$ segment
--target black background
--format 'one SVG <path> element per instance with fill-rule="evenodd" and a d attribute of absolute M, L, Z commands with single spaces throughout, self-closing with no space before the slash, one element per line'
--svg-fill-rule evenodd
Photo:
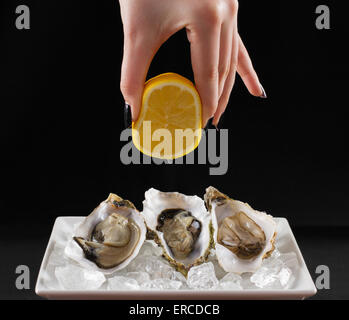
<path fill-rule="evenodd" d="M 317 264 L 329 265 L 332 272 L 332 290 L 317 293 L 320 298 L 347 298 L 344 276 L 348 258 L 341 251 L 348 246 L 349 217 L 347 207 L 348 180 L 347 121 L 346 117 L 348 84 L 347 13 L 344 2 L 336 1 L 240 1 L 239 31 L 269 98 L 263 99 L 251 97 L 239 78 L 236 83 L 227 109 L 220 123 L 220 128 L 229 128 L 229 170 L 225 176 L 209 176 L 209 165 L 123 165 L 120 161 L 120 148 L 126 143 L 119 140 L 123 125 L 123 99 L 119 89 L 123 38 L 119 7 L 116 0 L 90 1 L 0 1 L 0 117 L 1 183 L 3 187 L 1 198 L 0 242 L 3 252 L 0 267 L 0 298 L 35 298 L 34 292 L 19 292 L 14 288 L 15 268 L 20 263 L 32 267 L 32 289 L 54 220 L 61 215 L 86 215 L 112 191 L 130 200 L 141 210 L 144 193 L 150 186 L 166 191 L 203 195 L 206 187 L 212 185 L 233 197 L 249 203 L 256 208 L 289 220 L 313 277 Z M 150 67 L 148 78 L 163 72 L 176 72 L 193 80 L 190 62 L 190 49 L 184 31 L 180 31 L 161 48 Z M 31 30 L 17 30 L 15 26 L 15 7 L 20 4 L 29 5 L 31 12 Z M 331 30 L 317 30 L 315 26 L 315 7 L 321 4 L 329 5 L 331 12 Z"/>

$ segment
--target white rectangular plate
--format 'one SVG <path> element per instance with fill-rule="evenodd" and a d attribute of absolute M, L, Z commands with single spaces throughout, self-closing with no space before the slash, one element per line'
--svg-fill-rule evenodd
<path fill-rule="evenodd" d="M 122 300 L 129 299 L 137 299 L 141 300 L 152 299 L 171 299 L 180 300 L 189 299 L 193 300 L 208 299 L 302 299 L 314 295 L 317 291 L 308 270 L 294 236 L 288 222 L 285 218 L 274 218 L 277 222 L 277 236 L 276 241 L 278 249 L 282 252 L 295 252 L 298 258 L 299 264 L 299 268 L 291 287 L 287 289 L 255 289 L 233 290 L 161 290 L 106 290 L 102 289 L 96 290 L 70 290 L 48 289 L 43 285 L 43 278 L 50 254 L 59 236 L 63 232 L 62 228 L 68 224 L 73 225 L 82 221 L 85 217 L 58 217 L 55 222 L 41 266 L 38 277 L 35 290 L 38 295 L 50 299 L 118 299 Z"/>

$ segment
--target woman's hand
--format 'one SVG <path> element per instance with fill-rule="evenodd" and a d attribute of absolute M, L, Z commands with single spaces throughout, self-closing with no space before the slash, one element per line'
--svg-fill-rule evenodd
<path fill-rule="evenodd" d="M 191 48 L 191 59 L 195 82 L 201 98 L 203 107 L 202 121 L 204 127 L 210 118 L 214 117 L 213 122 L 216 126 L 227 105 L 231 91 L 235 81 L 236 71 L 240 75 L 250 93 L 255 96 L 266 97 L 250 59 L 247 51 L 238 33 L 237 26 L 238 2 L 234 0 L 119 0 L 124 31 L 124 53 L 122 67 L 120 87 L 125 100 L 131 107 L 133 121 L 138 118 L 144 84 L 150 64 L 155 54 L 162 44 L 172 35 L 181 29 L 186 28 Z"/>

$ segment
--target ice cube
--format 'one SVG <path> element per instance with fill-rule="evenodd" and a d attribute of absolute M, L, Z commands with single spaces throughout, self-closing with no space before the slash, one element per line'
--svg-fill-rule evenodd
<path fill-rule="evenodd" d="M 159 246 L 152 240 L 146 240 L 143 244 L 138 255 L 141 256 L 159 256 L 162 254 L 162 250 L 160 246 Z"/>
<path fill-rule="evenodd" d="M 252 283 L 250 279 L 253 274 L 254 273 L 245 273 L 241 275 L 242 280 L 241 283 L 242 289 L 260 289 L 253 283 Z"/>
<path fill-rule="evenodd" d="M 242 284 L 241 286 L 242 279 L 240 275 L 232 273 L 227 273 L 219 282 L 219 286 L 221 289 L 230 290 L 241 290 L 242 288 Z"/>
<path fill-rule="evenodd" d="M 275 259 L 279 257 L 280 257 L 281 254 L 277 248 L 275 248 L 271 254 L 269 258 L 270 259 Z"/>
<path fill-rule="evenodd" d="M 107 285 L 108 290 L 135 290 L 139 289 L 139 287 L 138 283 L 135 279 L 124 276 L 114 276 L 108 279 L 108 287 Z"/>
<path fill-rule="evenodd" d="M 181 273 L 174 270 L 173 270 L 171 278 L 171 280 L 176 280 L 180 281 L 184 284 L 186 284 L 186 277 Z"/>
<path fill-rule="evenodd" d="M 60 284 L 64 289 L 73 290 L 92 290 L 100 288 L 103 283 L 104 283 L 106 279 L 102 272 L 90 270 L 87 270 L 73 264 L 68 264 L 64 266 L 57 266 L 55 269 L 55 275 L 57 279 Z"/>
<path fill-rule="evenodd" d="M 182 286 L 182 282 L 174 280 L 159 278 L 157 279 L 151 280 L 143 284 L 142 287 L 143 289 L 156 290 L 177 290 Z"/>
<path fill-rule="evenodd" d="M 198 266 L 193 267 L 189 270 L 187 278 L 187 283 L 190 289 L 213 289 L 217 287 L 218 285 L 218 281 L 216 277 L 214 267 L 211 261 L 207 263 L 204 263 Z"/>
<path fill-rule="evenodd" d="M 297 256 L 295 252 L 290 252 L 288 253 L 284 253 L 280 254 L 279 259 L 284 262 L 287 266 L 288 267 L 294 270 L 296 270 L 299 266 L 299 264 Z"/>
<path fill-rule="evenodd" d="M 292 273 L 291 269 L 288 268 L 288 267 L 284 267 L 279 271 L 278 278 L 282 287 L 286 287 L 291 277 Z"/>
<path fill-rule="evenodd" d="M 150 277 L 148 273 L 142 271 L 140 272 L 127 272 L 125 275 L 125 277 L 130 278 L 136 280 L 139 285 L 140 285 L 150 280 Z"/>
<path fill-rule="evenodd" d="M 128 272 L 145 272 L 150 275 L 151 279 L 166 278 L 171 279 L 174 270 L 162 257 L 152 256 L 139 256 L 131 262 L 128 268 Z"/>
<path fill-rule="evenodd" d="M 212 259 L 207 260 L 212 263 L 214 267 L 215 271 L 215 276 L 216 274 L 217 279 L 222 279 L 227 273 L 220 265 L 218 261 L 216 260 L 218 259 L 210 260 Z"/>
<path fill-rule="evenodd" d="M 56 244 L 55 244 L 49 256 L 48 260 L 48 264 L 51 265 L 55 266 L 59 266 L 67 264 L 68 261 L 67 258 L 64 253 L 64 249 L 58 245 Z"/>
<path fill-rule="evenodd" d="M 291 269 L 288 268 L 282 260 L 278 259 L 274 259 L 265 263 L 265 264 L 252 275 L 250 279 L 252 283 L 254 283 L 257 287 L 261 288 L 265 288 L 278 289 L 285 288 L 289 280 L 292 273 Z"/>

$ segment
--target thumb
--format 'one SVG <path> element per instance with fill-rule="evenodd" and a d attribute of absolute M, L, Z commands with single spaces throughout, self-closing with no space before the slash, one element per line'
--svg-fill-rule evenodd
<path fill-rule="evenodd" d="M 149 40 L 149 36 L 145 37 L 145 33 L 142 32 L 142 34 L 132 37 L 125 34 L 123 60 L 122 63 L 120 88 L 126 103 L 131 106 L 132 118 L 133 122 L 137 120 L 141 106 L 141 101 L 143 92 L 144 84 L 150 64 L 158 48 L 153 38 Z"/>

